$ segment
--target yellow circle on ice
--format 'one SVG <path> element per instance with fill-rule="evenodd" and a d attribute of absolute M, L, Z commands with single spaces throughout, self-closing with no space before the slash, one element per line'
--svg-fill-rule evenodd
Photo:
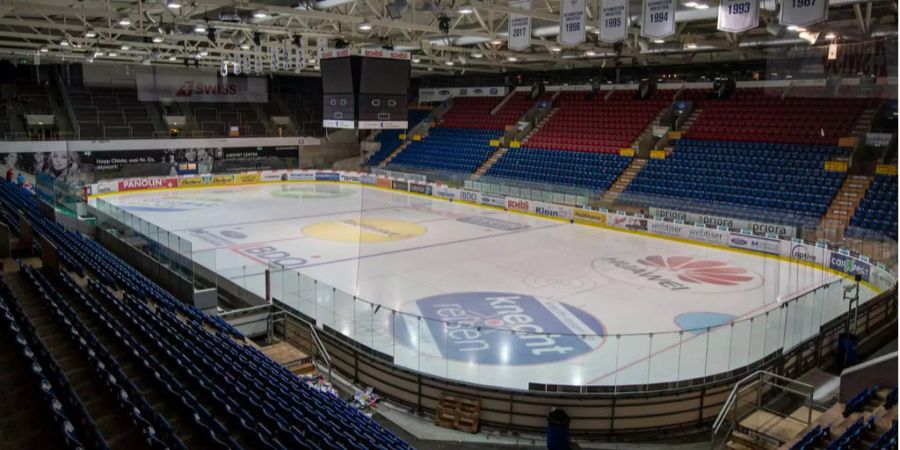
<path fill-rule="evenodd" d="M 304 234 L 318 239 L 341 242 L 356 242 L 371 243 L 401 240 L 420 236 L 428 230 L 423 226 L 415 223 L 397 220 L 372 218 L 370 219 L 351 219 L 322 222 L 303 227 Z"/>

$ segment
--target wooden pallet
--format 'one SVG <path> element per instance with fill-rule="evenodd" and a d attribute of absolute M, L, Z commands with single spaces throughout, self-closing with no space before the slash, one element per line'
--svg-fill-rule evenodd
<path fill-rule="evenodd" d="M 458 397 L 445 394 L 438 403 L 437 410 L 434 421 L 435 425 L 447 428 L 473 433 L 477 432 L 479 425 L 480 411 L 481 405 L 479 400 L 475 400 Z"/>

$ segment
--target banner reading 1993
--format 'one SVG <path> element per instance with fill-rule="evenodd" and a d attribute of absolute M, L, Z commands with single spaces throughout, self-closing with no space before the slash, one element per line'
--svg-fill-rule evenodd
<path fill-rule="evenodd" d="M 559 43 L 565 45 L 577 45 L 586 41 L 586 19 L 585 0 L 562 0 L 560 12 L 560 24 Z"/>
<path fill-rule="evenodd" d="M 513 50 L 524 50 L 531 46 L 531 17 L 526 15 L 510 14 L 508 21 L 509 31 L 508 47 Z M 531 10 L 531 0 L 511 0 L 509 4 L 511 8 L 527 10 Z"/>
<path fill-rule="evenodd" d="M 759 4 L 758 0 L 720 0 L 717 29 L 721 31 L 736 33 L 746 31 L 757 27 L 759 20 Z"/>
<path fill-rule="evenodd" d="M 651 38 L 664 38 L 674 34 L 674 30 L 675 0 L 643 0 L 642 6 L 642 15 L 641 36 Z"/>
<path fill-rule="evenodd" d="M 629 4 L 629 0 L 601 0 L 601 7 L 599 16 L 600 24 L 600 30 L 599 39 L 604 42 L 613 43 L 626 39 L 627 34 L 628 8 Z"/>
<path fill-rule="evenodd" d="M 820 22 L 827 20 L 828 12 L 828 0 L 780 0 L 781 7 L 779 21 L 783 25 L 805 26 Z"/>

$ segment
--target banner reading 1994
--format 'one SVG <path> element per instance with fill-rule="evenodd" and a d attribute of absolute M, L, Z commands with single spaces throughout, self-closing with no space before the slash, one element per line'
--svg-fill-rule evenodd
<path fill-rule="evenodd" d="M 720 0 L 718 15 L 718 22 L 717 29 L 721 31 L 736 33 L 746 31 L 757 27 L 759 20 L 759 4 L 758 0 Z"/>
<path fill-rule="evenodd" d="M 508 21 L 509 31 L 508 47 L 513 50 L 524 50 L 531 46 L 531 17 L 526 15 L 510 14 Z M 529 10 L 531 9 L 531 0 L 511 0 L 509 4 L 511 8 Z"/>
<path fill-rule="evenodd" d="M 783 25 L 805 26 L 827 20 L 828 12 L 828 0 L 780 0 L 781 7 L 779 21 Z"/>
<path fill-rule="evenodd" d="M 599 39 L 604 42 L 613 43 L 626 39 L 627 34 L 628 10 L 629 0 L 601 0 L 601 7 L 599 16 L 600 24 L 600 30 Z"/>
<path fill-rule="evenodd" d="M 560 12 L 560 24 L 559 43 L 565 45 L 577 45 L 585 42 L 586 38 L 585 27 L 586 29 L 586 19 L 585 0 L 562 0 Z"/>
<path fill-rule="evenodd" d="M 642 6 L 642 13 L 641 36 L 651 38 L 664 38 L 674 34 L 674 30 L 675 0 L 643 0 Z"/>

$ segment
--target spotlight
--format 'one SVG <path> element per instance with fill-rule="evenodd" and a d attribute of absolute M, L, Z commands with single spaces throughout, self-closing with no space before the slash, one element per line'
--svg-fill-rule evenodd
<path fill-rule="evenodd" d="M 38 50 L 42 53 L 48 53 L 49 49 L 46 47 L 42 47 Z"/>
<path fill-rule="evenodd" d="M 596 56 L 596 52 L 592 50 L 587 50 L 585 53 L 586 56 L 591 57 Z"/>
<path fill-rule="evenodd" d="M 167 8 L 172 9 L 178 9 L 182 6 L 180 2 L 176 0 L 167 0 L 166 4 Z"/>
<path fill-rule="evenodd" d="M 502 40 L 498 38 L 495 38 L 491 40 L 490 43 L 494 45 L 500 45 L 504 42 Z"/>
<path fill-rule="evenodd" d="M 199 54 L 200 57 L 204 57 L 208 56 L 208 51 L 204 50 L 202 51 L 200 51 Z"/>
<path fill-rule="evenodd" d="M 474 12 L 474 9 L 470 6 L 463 6 L 458 9 L 460 14 L 470 14 Z"/>
<path fill-rule="evenodd" d="M 253 17 L 259 19 L 264 19 L 268 17 L 268 15 L 265 11 L 259 10 L 258 10 L 253 13 Z"/>
<path fill-rule="evenodd" d="M 412 63 L 413 63 L 417 64 L 421 62 L 421 59 L 416 57 L 412 58 Z"/>
<path fill-rule="evenodd" d="M 513 56 L 509 56 L 508 58 L 507 56 L 507 61 L 512 62 L 517 62 L 518 60 L 517 58 Z"/>
<path fill-rule="evenodd" d="M 240 48 L 243 50 L 248 50 L 250 49 L 250 45 L 245 43 L 243 44 L 241 44 Z"/>
<path fill-rule="evenodd" d="M 207 28 L 205 25 L 199 24 L 194 27 L 194 32 L 199 33 L 203 33 L 207 32 Z"/>
<path fill-rule="evenodd" d="M 122 45 L 120 48 L 121 50 L 126 51 L 130 49 L 130 46 L 126 45 Z"/>
<path fill-rule="evenodd" d="M 453 66 L 454 64 L 454 62 L 452 61 L 447 61 L 444 63 L 448 66 Z"/>
<path fill-rule="evenodd" d="M 100 57 L 104 55 L 105 54 L 101 51 L 95 51 L 94 53 L 94 57 Z"/>
<path fill-rule="evenodd" d="M 87 31 L 84 35 L 85 38 L 93 38 L 97 36 L 96 32 L 94 31 Z"/>
<path fill-rule="evenodd" d="M 168 61 L 173 62 L 177 60 L 178 59 L 174 56 L 169 56 L 168 59 Z"/>
<path fill-rule="evenodd" d="M 836 38 L 836 34 L 833 32 L 827 32 L 824 39 L 833 40 Z"/>
<path fill-rule="evenodd" d="M 162 36 L 157 35 L 152 38 L 152 42 L 155 43 L 162 43 L 164 40 Z"/>
<path fill-rule="evenodd" d="M 59 42 L 59 45 L 64 46 L 69 46 L 69 42 L 67 40 L 63 40 Z"/>
<path fill-rule="evenodd" d="M 118 25 L 123 26 L 127 26 L 131 25 L 132 22 L 131 22 L 130 18 L 126 17 L 119 18 Z"/>
<path fill-rule="evenodd" d="M 372 30 L 372 25 L 367 21 L 363 21 L 365 22 L 360 23 L 358 27 L 359 31 L 368 31 Z"/>
<path fill-rule="evenodd" d="M 107 55 L 107 56 L 112 57 L 116 57 L 117 55 L 117 53 L 115 52 L 109 52 Z"/>
<path fill-rule="evenodd" d="M 483 57 L 484 55 L 480 52 L 474 52 L 473 54 L 472 52 L 472 57 L 479 59 Z"/>
<path fill-rule="evenodd" d="M 555 53 L 560 52 L 562 51 L 561 47 L 557 46 L 552 46 L 551 48 L 550 46 L 550 51 Z"/>

